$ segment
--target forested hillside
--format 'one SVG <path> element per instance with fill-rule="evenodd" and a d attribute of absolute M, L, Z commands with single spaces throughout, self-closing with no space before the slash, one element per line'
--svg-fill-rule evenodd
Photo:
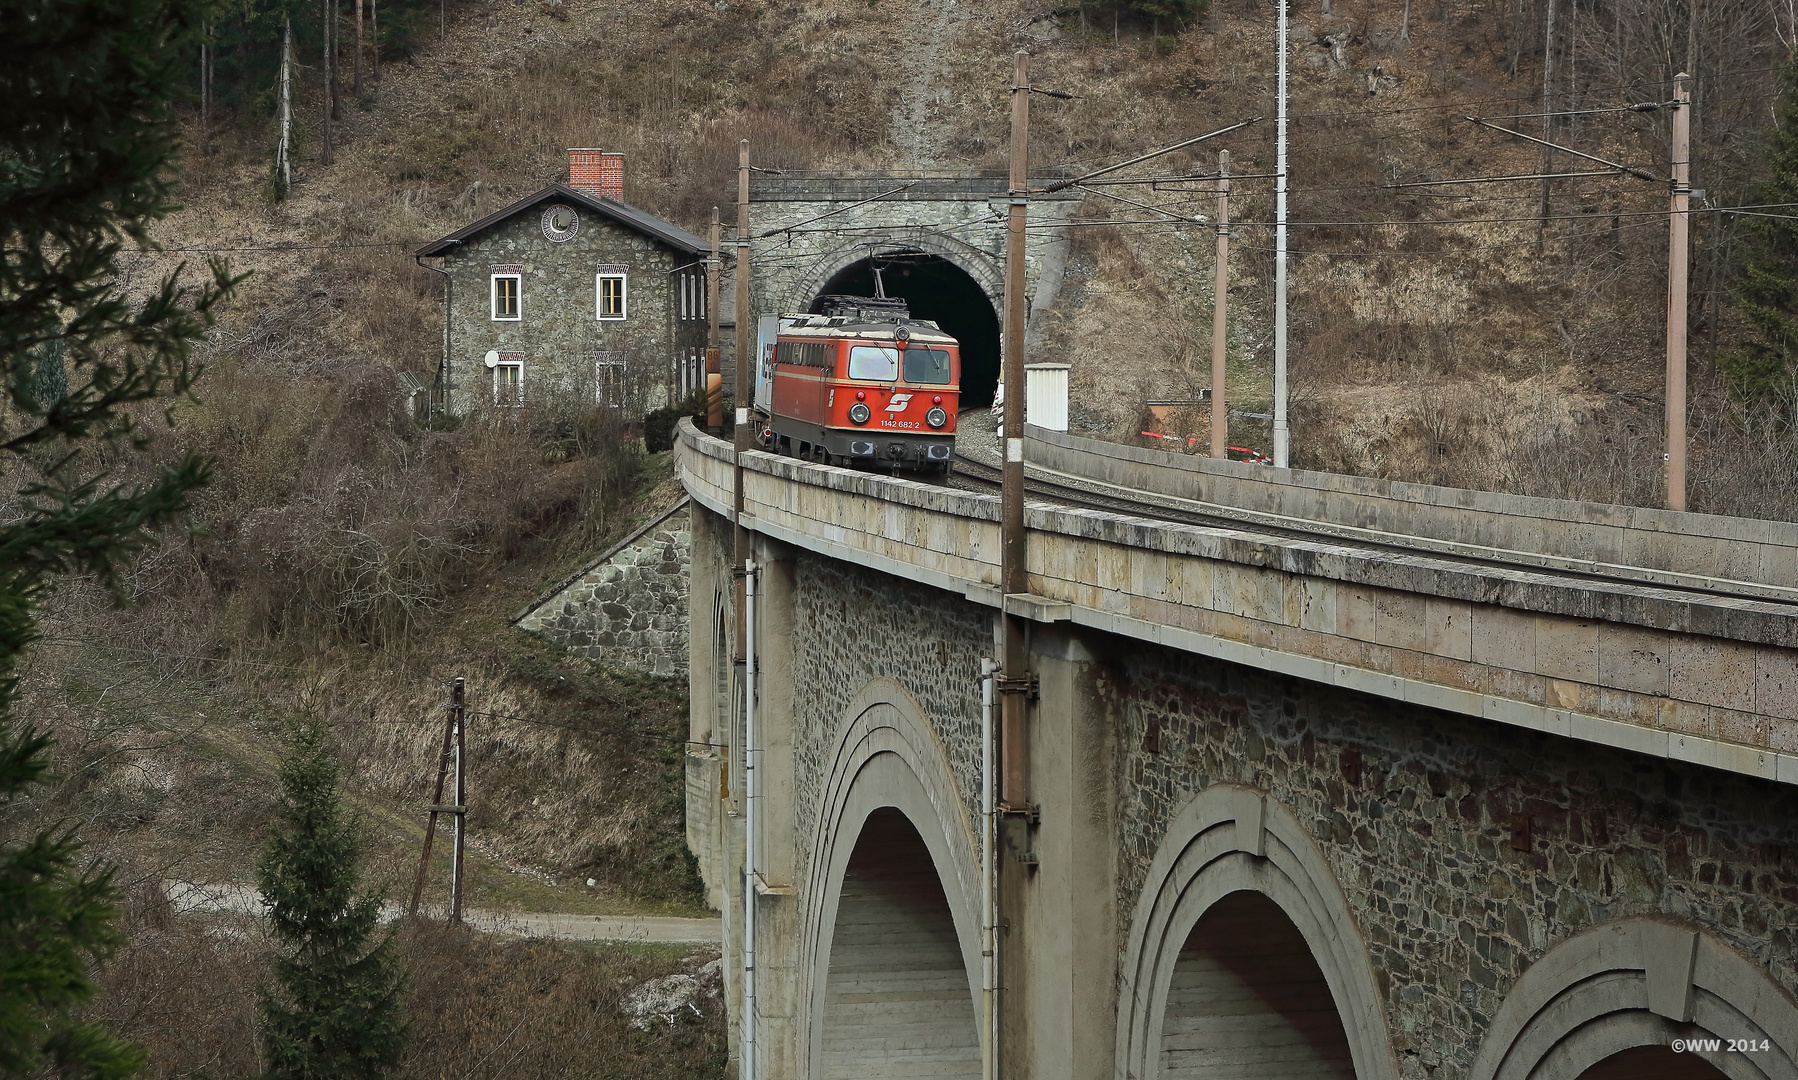
<path fill-rule="evenodd" d="M 398 373 L 429 379 L 440 356 L 439 278 L 414 263 L 413 249 L 564 175 L 566 147 L 622 150 L 629 201 L 695 231 L 733 194 L 737 140 L 749 137 L 756 166 L 774 170 L 972 169 L 1004 165 L 1011 53 L 1029 50 L 1034 82 L 1075 96 L 1034 101 L 1030 154 L 1034 173 L 1090 169 L 1253 116 L 1257 125 L 1135 170 L 1170 180 L 1087 195 L 1042 357 L 1072 362 L 1076 422 L 1109 438 L 1139 438 L 1148 399 L 1196 398 L 1209 379 L 1211 229 L 1172 217 L 1212 213 L 1215 150 L 1234 155 L 1231 395 L 1248 414 L 1264 414 L 1270 391 L 1274 6 L 1262 0 L 1153 0 L 1057 9 L 1011 0 L 556 0 L 510 5 L 320 0 L 290 5 L 235 0 L 213 6 L 194 41 L 177 212 L 156 227 L 162 250 L 130 255 L 130 286 L 216 253 L 249 275 L 201 350 L 205 373 L 130 469 L 144 474 L 192 450 L 215 462 L 187 525 L 129 568 L 122 598 L 73 580 L 50 596 L 45 635 L 22 674 L 20 716 L 55 733 L 59 784 L 12 827 L 72 817 L 129 888 L 129 945 L 110 969 L 99 1013 L 150 1048 L 153 1074 L 252 1072 L 256 939 L 172 916 L 162 881 L 245 882 L 271 813 L 274 746 L 293 716 L 329 718 L 389 896 L 408 892 L 450 679 L 469 680 L 475 903 L 529 909 L 694 911 L 700 896 L 680 835 L 685 686 L 593 669 L 519 635 L 505 620 L 527 599 L 676 494 L 667 460 L 648 457 L 611 420 L 572 403 L 424 428 L 402 413 Z M 1764 0 L 1306 0 L 1293 8 L 1292 249 L 1293 463 L 1298 466 L 1651 506 L 1659 501 L 1667 185 L 1616 174 L 1431 187 L 1417 181 L 1595 171 L 1603 166 L 1469 123 L 1469 115 L 1666 177 L 1668 109 L 1676 73 L 1693 75 L 1693 184 L 1706 192 L 1692 226 L 1693 509 L 1749 515 L 1798 516 L 1787 337 L 1734 299 L 1748 264 L 1759 268 L 1763 314 L 1794 307 L 1789 222 L 1715 212 L 1798 202 L 1769 148 L 1795 34 L 1790 7 Z M 718 1016 L 669 1043 L 617 1028 L 619 985 L 693 964 L 681 954 L 613 954 L 420 938 L 408 945 L 426 1015 L 410 1070 L 420 1076 L 614 1075 L 553 1046 L 618 1039 L 641 1075 L 698 1075 L 717 1067 Z M 288 175 L 280 174 L 282 40 L 290 41 Z M 1237 419 L 1231 441 L 1266 449 L 1265 419 Z M 546 1052 L 519 1065 L 500 1016 Z M 1195 409 L 1171 417 L 1171 434 L 1203 434 Z"/>

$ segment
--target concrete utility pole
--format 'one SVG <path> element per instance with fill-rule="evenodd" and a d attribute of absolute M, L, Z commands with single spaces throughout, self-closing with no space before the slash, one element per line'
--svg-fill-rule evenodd
<path fill-rule="evenodd" d="M 1216 234 L 1216 255 L 1214 275 L 1214 314 L 1212 338 L 1211 413 L 1210 456 L 1220 460 L 1226 456 L 1227 440 L 1226 370 L 1228 265 L 1230 170 L 1230 153 L 1223 149 L 1218 156 L 1218 188 Z"/>
<path fill-rule="evenodd" d="M 1287 195 L 1288 29 L 1290 0 L 1275 0 L 1279 8 L 1278 35 L 1276 152 L 1275 317 L 1273 409 L 1272 413 L 1273 463 L 1276 468 L 1289 468 L 1289 437 L 1287 419 Z"/>
<path fill-rule="evenodd" d="M 714 206 L 711 213 L 710 232 L 710 256 L 707 262 L 707 300 L 708 334 L 703 383 L 707 398 L 707 430 L 716 435 L 723 428 L 720 344 L 720 319 L 718 311 L 722 265 L 720 254 L 721 228 L 719 207 Z"/>
<path fill-rule="evenodd" d="M 1688 291 L 1688 205 L 1690 190 L 1690 94 L 1687 73 L 1676 75 L 1673 108 L 1671 162 L 1672 167 L 1668 286 L 1666 400 L 1667 505 L 1670 510 L 1684 511 L 1687 505 L 1686 454 L 1686 406 Z"/>

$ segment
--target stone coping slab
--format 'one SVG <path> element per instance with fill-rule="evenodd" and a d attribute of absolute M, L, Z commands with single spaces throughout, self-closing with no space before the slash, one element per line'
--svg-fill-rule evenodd
<path fill-rule="evenodd" d="M 1405 537 L 1439 551 L 1618 576 L 1676 586 L 1753 592 L 1773 599 L 1798 600 L 1798 524 L 1450 488 L 1348 475 L 1277 469 L 1245 462 L 1223 461 L 1113 443 L 1027 426 L 1026 457 L 1031 464 L 1083 478 L 1110 482 L 1131 489 L 1194 499 L 1224 513 L 1237 512 L 1248 523 L 1334 526 L 1344 538 L 1379 539 Z"/>

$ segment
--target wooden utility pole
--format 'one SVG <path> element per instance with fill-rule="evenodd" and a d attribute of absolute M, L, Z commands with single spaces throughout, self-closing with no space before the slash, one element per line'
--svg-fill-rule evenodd
<path fill-rule="evenodd" d="M 355 54 L 353 66 L 353 92 L 359 98 L 363 91 L 362 62 L 364 46 L 363 31 L 364 20 L 363 11 L 363 0 L 355 0 L 354 9 L 356 26 L 355 41 Z"/>
<path fill-rule="evenodd" d="M 201 73 L 200 132 L 201 154 L 207 154 L 211 121 L 212 50 L 210 39 L 210 19 L 202 21 L 201 38 Z"/>
<path fill-rule="evenodd" d="M 448 921 L 450 925 L 459 925 L 462 920 L 462 907 L 467 810 L 464 681 L 460 676 L 454 682 L 452 694 L 451 717 L 455 733 L 455 803 L 451 811 L 453 818 L 453 829 L 451 900 Z"/>
<path fill-rule="evenodd" d="M 750 311 L 749 158 L 749 140 L 742 139 L 739 149 L 734 336 L 735 340 L 735 391 L 734 444 L 736 455 L 733 489 L 733 508 L 736 516 L 734 561 L 737 577 L 737 660 L 742 662 L 744 643 L 743 632 L 745 614 L 742 569 L 748 557 L 749 537 L 742 520 L 745 504 L 743 455 L 753 449 L 751 354 L 751 334 L 756 323 Z"/>
<path fill-rule="evenodd" d="M 720 316 L 718 311 L 722 265 L 720 254 L 721 238 L 720 209 L 714 205 L 711 214 L 709 237 L 710 243 L 710 256 L 707 263 L 707 291 L 708 341 L 705 357 L 704 385 L 707 398 L 706 424 L 709 432 L 715 434 L 721 433 L 723 421 L 723 400 L 722 396 Z"/>
<path fill-rule="evenodd" d="M 1543 123 L 1539 199 L 1539 216 L 1536 241 L 1539 249 L 1544 244 L 1546 223 L 1550 213 L 1550 183 L 1549 174 L 1553 172 L 1553 146 L 1548 143 L 1553 133 L 1553 79 L 1555 68 L 1554 36 L 1556 13 L 1556 0 L 1548 0 L 1546 9 L 1543 80 Z"/>
<path fill-rule="evenodd" d="M 1218 156 L 1218 191 L 1216 219 L 1216 251 L 1214 277 L 1214 315 L 1212 337 L 1210 455 L 1217 460 L 1226 457 L 1228 426 L 1226 396 L 1226 363 L 1230 170 L 1230 153 L 1223 149 Z"/>
<path fill-rule="evenodd" d="M 332 60 L 332 41 L 331 26 L 335 0 L 322 0 L 323 28 L 322 71 L 324 92 L 323 97 L 322 162 L 326 165 L 333 164 L 332 125 L 335 93 Z"/>
<path fill-rule="evenodd" d="M 460 761 L 460 731 L 464 708 L 464 680 L 458 676 L 453 683 L 451 702 L 447 713 L 439 762 L 439 771 L 428 813 L 427 825 L 420 862 L 408 911 L 409 917 L 416 917 L 420 906 L 439 815 L 446 812 L 457 816 L 457 851 L 460 851 L 460 819 L 466 807 L 462 797 L 463 777 Z M 454 806 L 443 806 L 443 795 L 452 763 L 452 754 L 456 762 L 457 778 L 457 797 Z"/>
<path fill-rule="evenodd" d="M 1690 189 L 1690 92 L 1684 71 L 1675 77 L 1672 126 L 1672 166 L 1666 352 L 1666 406 L 1667 505 L 1670 510 L 1684 511 L 1687 505 L 1686 452 L 1686 406 L 1688 290 L 1688 204 Z"/>
<path fill-rule="evenodd" d="M 1023 436 L 1026 416 L 1025 337 L 1025 245 L 1028 197 L 1027 157 L 1029 97 L 1028 54 L 1020 50 L 1015 54 L 1012 94 L 1006 264 L 1004 278 L 1004 326 L 1001 355 L 1005 392 L 1002 488 L 1002 595 L 1028 593 L 1024 512 Z M 1003 670 L 1001 682 L 1001 801 L 1008 809 L 1021 810 L 1027 801 L 1024 749 L 1025 706 L 1028 678 L 1023 619 L 1005 612 L 1003 619 Z"/>
<path fill-rule="evenodd" d="M 292 49 L 291 16 L 287 16 L 284 20 L 279 92 L 280 104 L 280 121 L 276 157 L 276 169 L 279 179 L 279 197 L 285 199 L 291 187 L 291 173 L 290 154 L 292 118 L 290 85 L 291 81 Z"/>
<path fill-rule="evenodd" d="M 734 450 L 733 491 L 733 575 L 735 582 L 735 626 L 733 658 L 739 687 L 746 662 L 747 605 L 746 588 L 746 567 L 750 551 L 750 538 L 744 522 L 745 506 L 745 480 L 744 455 L 753 448 L 750 334 L 755 323 L 750 313 L 749 154 L 749 140 L 742 139 L 739 149 L 734 336 L 735 375 L 733 440 Z M 746 892 L 744 903 L 750 902 Z"/>

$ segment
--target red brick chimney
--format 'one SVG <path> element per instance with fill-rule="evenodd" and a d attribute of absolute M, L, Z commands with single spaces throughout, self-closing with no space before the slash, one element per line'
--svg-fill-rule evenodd
<path fill-rule="evenodd" d="M 623 155 L 590 148 L 570 148 L 569 153 L 569 187 L 618 202 L 623 203 Z"/>

